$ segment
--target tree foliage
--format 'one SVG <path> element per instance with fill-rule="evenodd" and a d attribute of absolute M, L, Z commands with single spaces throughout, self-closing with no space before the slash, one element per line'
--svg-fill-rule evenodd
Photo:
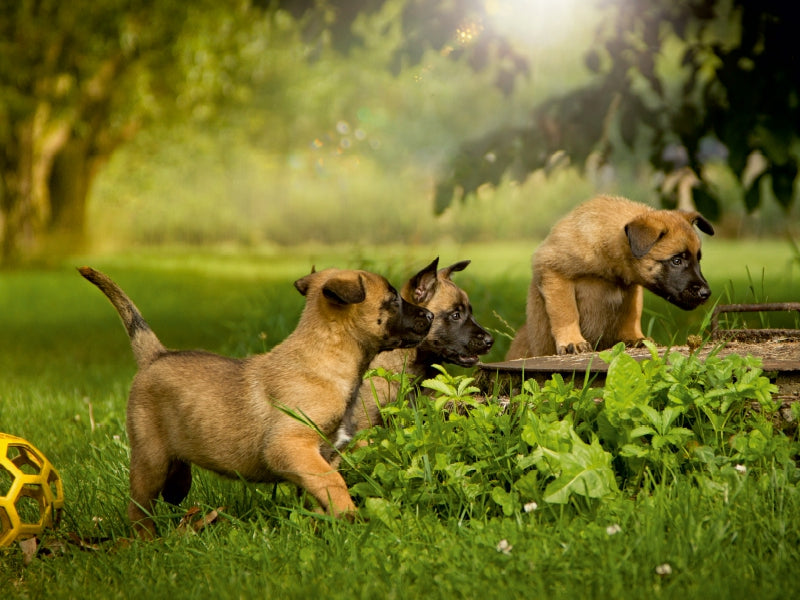
<path fill-rule="evenodd" d="M 83 239 L 87 198 L 96 174 L 114 151 L 150 121 L 231 119 L 254 136 L 269 135 L 275 148 L 293 143 L 293 129 L 273 127 L 301 91 L 287 89 L 298 65 L 325 61 L 333 53 L 352 57 L 375 41 L 369 24 L 379 23 L 385 39 L 383 67 L 395 74 L 429 59 L 431 51 L 465 65 L 509 97 L 530 68 L 525 57 L 495 27 L 485 0 L 234 0 L 193 2 L 141 0 L 21 0 L 0 4 L 0 265 L 57 248 L 74 249 Z M 456 150 L 437 184 L 435 210 L 441 213 L 458 196 L 466 197 L 484 183 L 498 184 L 506 176 L 521 180 L 565 150 L 575 162 L 609 160 L 624 149 L 645 156 L 659 172 L 690 168 L 702 178 L 693 195 L 697 206 L 713 219 L 718 211 L 716 192 L 703 178 L 707 160 L 723 157 L 742 181 L 747 209 L 756 208 L 767 190 L 786 208 L 791 204 L 798 167 L 798 64 L 792 44 L 789 5 L 777 2 L 751 3 L 744 0 L 598 0 L 606 15 L 585 64 L 595 75 L 590 84 L 536 106 L 526 125 L 502 126 Z M 293 65 L 271 60 L 275 46 L 297 48 Z"/>
<path fill-rule="evenodd" d="M 79 247 L 84 235 L 86 203 L 94 176 L 115 150 L 151 120 L 228 118 L 242 121 L 254 115 L 244 109 L 256 98 L 275 115 L 282 114 L 291 96 L 282 83 L 282 73 L 270 63 L 270 50 L 276 45 L 296 44 L 297 62 L 317 60 L 327 50 L 346 54 L 365 41 L 356 27 L 360 17 L 383 9 L 387 0 L 203 1 L 198 2 L 107 0 L 21 0 L 0 5 L 0 264 L 16 262 L 26 256 Z M 477 0 L 458 0 L 446 3 L 412 0 L 398 4 L 404 33 L 389 66 L 395 72 L 420 60 L 426 48 L 442 49 L 451 42 L 452 58 L 464 56 L 477 71 L 501 58 L 509 64 L 497 71 L 497 85 L 510 94 L 517 71 L 525 66 L 508 43 L 488 26 L 477 31 L 484 5 Z M 257 117 L 257 130 L 275 135 L 268 118 Z M 458 45 L 458 37 L 476 37 L 476 43 Z"/>
<path fill-rule="evenodd" d="M 517 76 L 528 73 L 527 60 L 492 26 L 483 0 L 452 0 L 448 2 L 437 2 L 429 0 L 405 0 L 399 14 L 404 38 L 393 51 L 389 68 L 397 76 L 405 65 L 420 63 L 427 50 L 445 51 L 454 61 L 464 58 L 475 71 L 483 71 L 491 66 L 495 68 L 495 84 L 509 95 L 513 90 Z M 344 54 L 364 43 L 364 38 L 353 26 L 359 16 L 376 12 L 387 4 L 387 0 L 297 0 L 280 3 L 297 18 L 305 18 L 304 33 L 307 41 L 319 40 L 323 32 L 328 33 L 333 48 Z"/>
<path fill-rule="evenodd" d="M 745 0 L 599 0 L 607 17 L 598 29 L 596 43 L 585 57 L 585 66 L 595 74 L 589 84 L 534 108 L 526 126 L 506 128 L 465 144 L 453 158 L 437 184 L 436 212 L 444 211 L 457 196 L 466 197 L 484 183 L 497 184 L 505 174 L 516 180 L 524 179 L 531 171 L 545 167 L 556 152 L 566 151 L 574 162 L 582 163 L 593 155 L 600 161 L 610 160 L 615 152 L 645 153 L 654 170 L 665 174 L 688 168 L 700 178 L 692 193 L 696 206 L 714 220 L 720 213 L 718 193 L 704 175 L 704 164 L 723 159 L 740 180 L 747 210 L 755 210 L 769 191 L 785 209 L 793 203 L 800 156 L 797 137 L 800 130 L 800 66 L 796 46 L 792 4 L 783 2 L 752 2 Z M 665 204 L 674 204 L 677 199 L 662 192 Z"/>

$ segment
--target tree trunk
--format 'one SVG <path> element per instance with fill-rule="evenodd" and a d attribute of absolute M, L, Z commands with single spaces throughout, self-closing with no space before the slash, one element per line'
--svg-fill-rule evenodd
<path fill-rule="evenodd" d="M 120 52 L 103 62 L 94 75 L 84 86 L 84 92 L 69 118 L 56 117 L 53 105 L 46 99 L 39 102 L 27 118 L 14 127 L 5 146 L 0 149 L 0 265 L 12 265 L 27 260 L 48 260 L 84 248 L 86 207 L 91 183 L 99 167 L 111 154 L 118 145 L 130 139 L 138 128 L 138 120 L 132 119 L 121 127 L 112 129 L 110 119 L 115 82 L 127 63 Z"/>
<path fill-rule="evenodd" d="M 34 142 L 33 121 L 21 122 L 15 129 L 14 135 L 5 149 L 2 159 L 2 188 L 0 188 L 0 265 L 16 264 L 23 256 L 32 251 L 36 244 L 36 225 L 41 219 L 41 214 L 36 205 L 34 173 Z"/>
<path fill-rule="evenodd" d="M 83 250 L 86 242 L 86 212 L 90 188 L 98 165 L 103 159 L 88 154 L 86 141 L 70 138 L 54 156 L 37 158 L 50 164 L 32 165 L 34 158 L 22 151 L 16 158 L 17 165 L 7 165 L 3 170 L 0 191 L 0 266 L 11 266 L 27 261 L 48 260 Z M 41 189 L 40 193 L 32 193 L 33 189 Z"/>
<path fill-rule="evenodd" d="M 48 254 L 58 254 L 75 252 L 84 249 L 86 238 L 86 210 L 93 169 L 91 167 L 92 160 L 87 156 L 87 144 L 82 140 L 71 138 L 54 158 L 48 185 L 50 202 L 50 219 L 45 231 L 45 246 Z"/>

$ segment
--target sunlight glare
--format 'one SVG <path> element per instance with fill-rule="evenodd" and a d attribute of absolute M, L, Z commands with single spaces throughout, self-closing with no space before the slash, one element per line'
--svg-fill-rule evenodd
<path fill-rule="evenodd" d="M 588 0 L 485 0 L 486 11 L 499 30 L 529 47 L 545 48 L 565 43 L 578 32 L 587 13 L 593 13 L 594 4 Z"/>

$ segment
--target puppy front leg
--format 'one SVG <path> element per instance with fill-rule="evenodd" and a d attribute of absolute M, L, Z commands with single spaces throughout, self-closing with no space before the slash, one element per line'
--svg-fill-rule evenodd
<path fill-rule="evenodd" d="M 573 281 L 550 269 L 542 271 L 539 287 L 550 323 L 550 328 L 555 344 L 556 352 L 560 355 L 592 351 L 592 346 L 583 336 L 580 329 L 580 317 L 576 299 L 575 285 Z"/>
<path fill-rule="evenodd" d="M 273 452 L 268 453 L 267 460 L 273 467 L 277 473 L 287 480 L 307 490 L 331 516 L 351 518 L 357 511 L 343 478 L 319 453 L 319 438 L 304 436 L 284 443 Z"/>
<path fill-rule="evenodd" d="M 620 313 L 619 326 L 617 334 L 617 340 L 623 342 L 628 346 L 639 347 L 645 338 L 641 328 L 641 318 L 643 307 L 643 288 L 638 285 L 633 285 L 624 292 L 622 305 L 620 309 Z"/>

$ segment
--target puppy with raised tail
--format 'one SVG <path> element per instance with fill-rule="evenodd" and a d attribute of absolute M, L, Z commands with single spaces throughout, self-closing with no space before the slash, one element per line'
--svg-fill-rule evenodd
<path fill-rule="evenodd" d="M 526 322 L 518 331 L 507 353 L 507 359 L 553 354 L 577 353 L 607 348 L 620 341 L 637 346 L 644 338 L 641 325 L 643 289 L 647 289 L 685 310 L 696 308 L 710 297 L 711 291 L 700 270 L 701 242 L 694 226 L 706 234 L 713 235 L 714 227 L 697 211 L 659 210 L 619 197 L 599 196 L 579 206 L 557 223 L 533 255 L 532 264 L 533 275 L 527 299 Z"/>
<path fill-rule="evenodd" d="M 270 352 L 238 360 L 206 352 L 167 350 L 123 291 L 107 276 L 86 266 L 78 270 L 107 296 L 118 312 L 129 335 L 139 369 L 131 387 L 127 411 L 127 428 L 131 449 L 129 518 L 141 534 L 155 537 L 156 531 L 151 515 L 158 494 L 171 503 L 178 503 L 187 496 L 191 483 L 191 463 L 224 475 L 260 482 L 287 480 L 307 490 L 328 513 L 337 516 L 352 514 L 356 509 L 343 479 L 319 453 L 324 439 L 338 432 L 344 416 L 357 398 L 368 365 L 378 352 L 417 345 L 429 331 L 433 316 L 428 310 L 406 303 L 384 277 L 364 271 L 328 269 L 310 274 L 294 282 L 297 289 L 307 300 L 296 329 Z"/>

